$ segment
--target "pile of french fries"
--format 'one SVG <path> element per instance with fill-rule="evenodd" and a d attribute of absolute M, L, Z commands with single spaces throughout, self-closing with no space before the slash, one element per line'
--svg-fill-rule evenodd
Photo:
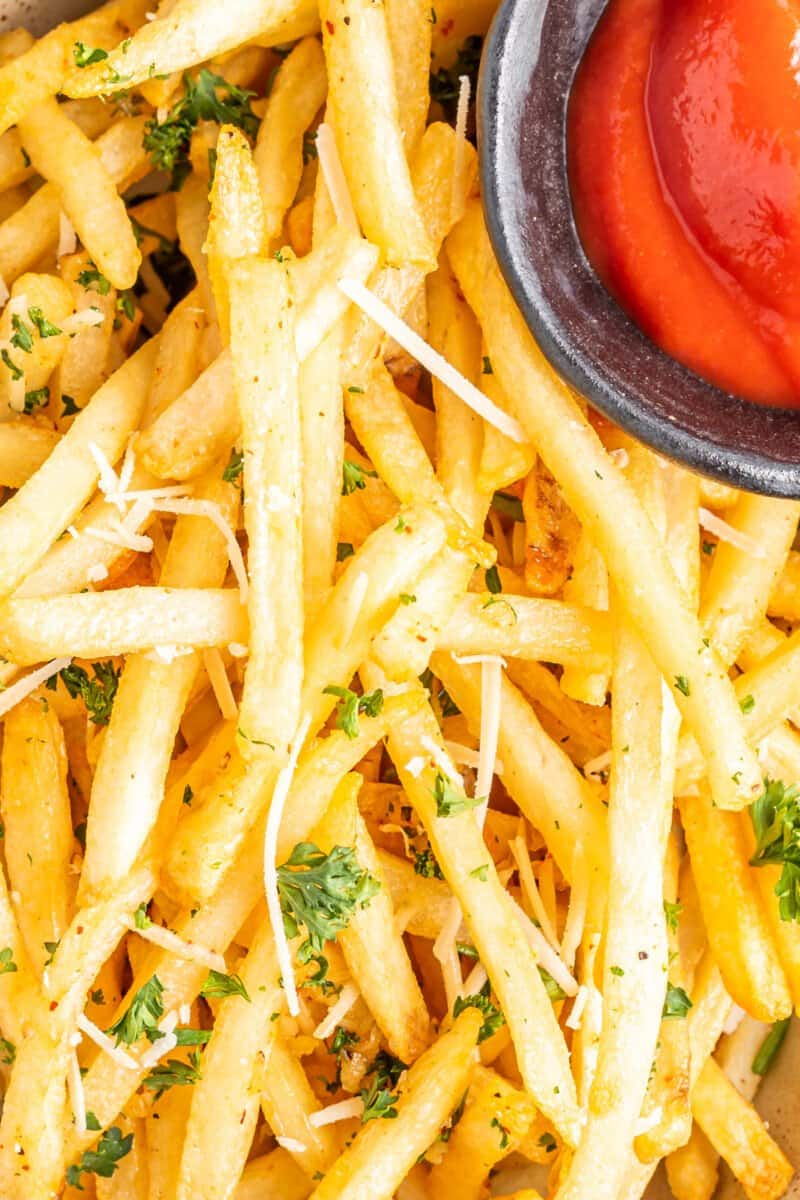
<path fill-rule="evenodd" d="M 0 711 L 2 718 L 0 924 L 0 1195 L 6 1200 L 371 1200 L 592 1199 L 636 1200 L 662 1161 L 676 1200 L 711 1200 L 724 1162 L 751 1200 L 779 1200 L 794 1170 L 751 1104 L 800 1000 L 800 670 L 799 504 L 738 493 L 663 461 L 593 413 L 552 374 L 514 306 L 489 246 L 475 177 L 474 73 L 496 0 L 161 0 L 115 0 L 37 40 L 20 28 L 0 36 Z"/>

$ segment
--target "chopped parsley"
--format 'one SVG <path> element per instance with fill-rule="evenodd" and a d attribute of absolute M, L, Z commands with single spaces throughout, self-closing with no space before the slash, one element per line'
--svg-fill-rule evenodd
<path fill-rule="evenodd" d="M 665 1000 L 662 1011 L 662 1019 L 673 1018 L 684 1019 L 693 1006 L 691 1000 L 683 988 L 668 983 Z"/>
<path fill-rule="evenodd" d="M 384 699 L 382 689 L 377 689 L 371 693 L 360 696 L 350 689 L 330 685 L 323 689 L 323 694 L 338 697 L 336 721 L 336 728 L 340 729 L 351 739 L 355 739 L 359 733 L 358 717 L 360 713 L 375 719 L 382 712 Z"/>
<path fill-rule="evenodd" d="M 774 1023 L 758 1050 L 753 1060 L 751 1068 L 753 1074 L 761 1076 L 765 1075 L 772 1065 L 785 1039 L 792 1018 L 785 1018 Z"/>
<path fill-rule="evenodd" d="M 28 315 L 29 319 L 36 328 L 41 338 L 44 339 L 60 335 L 62 330 L 49 321 L 44 315 L 40 307 L 35 306 L 28 309 Z"/>
<path fill-rule="evenodd" d="M 752 694 L 749 694 L 741 700 L 739 704 L 741 712 L 745 715 L 749 714 L 754 710 L 755 704 L 755 699 Z"/>
<path fill-rule="evenodd" d="M 340 542 L 337 545 L 337 550 L 336 557 L 338 562 L 344 561 L 348 558 L 353 556 L 355 552 L 352 543 Z"/>
<path fill-rule="evenodd" d="M 198 1051 L 192 1051 L 187 1061 L 171 1058 L 153 1068 L 143 1081 L 144 1088 L 155 1092 L 155 1100 L 159 1099 L 166 1091 L 175 1086 L 190 1086 L 195 1084 L 203 1078 L 200 1069 L 200 1057 Z"/>
<path fill-rule="evenodd" d="M 500 1149 L 503 1150 L 507 1148 L 509 1144 L 509 1129 L 503 1125 L 499 1118 L 495 1116 L 491 1120 L 490 1125 L 498 1130 L 500 1135 Z"/>
<path fill-rule="evenodd" d="M 750 860 L 752 866 L 781 865 L 782 871 L 774 890 L 779 900 L 779 910 L 782 921 L 800 920 L 800 789 L 797 785 L 787 786 L 780 781 L 765 779 L 763 794 L 750 806 L 750 814 L 756 839 L 756 849 Z"/>
<path fill-rule="evenodd" d="M 485 1018 L 478 1034 L 478 1045 L 492 1036 L 505 1024 L 505 1017 L 501 1010 L 491 1000 L 491 986 L 488 979 L 479 992 L 471 995 L 456 998 L 453 1009 L 454 1018 L 459 1016 L 461 1012 L 471 1007 L 477 1008 Z"/>
<path fill-rule="evenodd" d="M 345 459 L 343 463 L 343 476 L 341 493 L 344 497 L 356 491 L 366 489 L 366 477 L 377 478 L 377 472 L 363 467 L 358 463 Z"/>
<path fill-rule="evenodd" d="M 4 347 L 0 352 L 0 358 L 10 372 L 11 376 L 14 381 L 21 379 L 25 373 L 11 358 L 7 348 Z"/>
<path fill-rule="evenodd" d="M 566 994 L 560 986 L 545 968 L 539 965 L 538 970 L 546 991 L 548 997 L 552 1003 L 566 999 Z"/>
<path fill-rule="evenodd" d="M 238 974 L 227 974 L 210 969 L 207 977 L 199 992 L 203 997 L 220 998 L 237 995 L 251 1003 L 251 999 L 243 982 Z"/>
<path fill-rule="evenodd" d="M 394 1106 L 399 1098 L 397 1093 L 393 1091 L 402 1073 L 407 1069 L 407 1065 L 385 1051 L 380 1051 L 366 1073 L 374 1075 L 369 1085 L 361 1089 L 360 1094 L 364 1107 L 361 1118 L 362 1124 L 374 1119 L 394 1119 L 399 1114 Z"/>
<path fill-rule="evenodd" d="M 241 89 L 204 67 L 193 79 L 188 73 L 184 74 L 184 94 L 172 108 L 164 121 L 152 118 L 146 122 L 143 144 L 149 154 L 154 168 L 172 173 L 172 190 L 179 190 L 191 170 L 189 151 L 192 133 L 199 122 L 204 121 L 235 125 L 249 137 L 254 137 L 258 129 L 259 119 L 253 111 L 250 102 L 254 93 Z"/>
<path fill-rule="evenodd" d="M 437 772 L 433 791 L 433 795 L 436 803 L 436 812 L 438 817 L 451 817 L 467 811 L 480 805 L 484 798 L 476 797 L 467 797 L 462 790 L 457 789 L 443 773 Z"/>
<path fill-rule="evenodd" d="M 157 975 L 153 975 L 135 994 L 127 1010 L 106 1032 L 115 1037 L 117 1046 L 122 1043 L 133 1045 L 149 1030 L 157 1029 L 158 1023 L 164 1012 L 162 999 L 163 987 Z"/>
<path fill-rule="evenodd" d="M 77 67 L 83 69 L 108 58 L 108 52 L 101 48 L 90 48 L 80 41 L 76 41 L 73 45 L 73 55 Z"/>
<path fill-rule="evenodd" d="M 494 595 L 501 593 L 503 589 L 497 565 L 496 564 L 485 571 L 485 581 L 487 590 Z"/>
<path fill-rule="evenodd" d="M 421 852 L 415 852 L 413 867 L 415 873 L 426 878 L 434 878 L 443 879 L 444 876 L 431 848 L 429 847 Z"/>
<path fill-rule="evenodd" d="M 94 677 L 90 679 L 86 671 L 82 667 L 72 664 L 66 667 L 46 681 L 46 687 L 50 690 L 56 690 L 57 677 L 60 677 L 70 697 L 74 699 L 79 697 L 83 700 L 92 723 L 99 726 L 107 725 L 110 718 L 122 668 L 115 668 L 110 660 L 104 663 L 100 662 L 91 664 Z"/>
<path fill-rule="evenodd" d="M 494 493 L 492 501 L 492 508 L 502 515 L 509 517 L 516 522 L 524 522 L 524 514 L 521 500 L 516 496 L 500 491 Z"/>
<path fill-rule="evenodd" d="M 687 677 L 682 675 L 674 676 L 674 687 L 682 694 L 686 697 L 690 697 L 690 685 Z"/>
<path fill-rule="evenodd" d="M 305 842 L 297 844 L 286 863 L 277 869 L 278 886 L 285 933 L 290 938 L 296 937 L 304 925 L 307 937 L 298 950 L 298 961 L 304 963 L 321 954 L 326 941 L 332 939 L 347 926 L 356 909 L 366 907 L 381 886 L 367 871 L 359 866 L 352 847 L 336 846 L 326 855 L 313 843 Z"/>
<path fill-rule="evenodd" d="M 64 417 L 78 414 L 81 410 L 75 401 L 74 398 L 66 394 L 62 393 L 61 399 L 62 405 L 61 417 Z"/>
<path fill-rule="evenodd" d="M 243 469 L 243 453 L 234 449 L 231 452 L 229 460 L 222 474 L 223 481 L 230 483 L 236 482 L 241 476 Z"/>
<path fill-rule="evenodd" d="M 32 330 L 17 313 L 12 315 L 11 322 L 14 331 L 10 339 L 10 344 L 25 353 L 31 353 L 33 349 L 33 345 Z"/>
<path fill-rule="evenodd" d="M 0 975 L 8 973 L 14 973 L 18 971 L 18 967 L 13 958 L 13 949 L 10 947 L 6 947 L 0 951 Z"/>
<path fill-rule="evenodd" d="M 95 1149 L 84 1151 L 78 1164 L 69 1166 L 66 1173 L 66 1181 L 69 1186 L 84 1190 L 80 1181 L 82 1174 L 94 1174 L 103 1178 L 111 1178 L 116 1171 L 119 1161 L 130 1152 L 133 1142 L 133 1132 L 123 1136 L 119 1126 L 112 1126 L 103 1133 Z"/>
<path fill-rule="evenodd" d="M 49 388 L 45 386 L 41 388 L 25 392 L 23 413 L 27 415 L 31 414 L 38 408 L 48 404 L 50 396 Z"/>
<path fill-rule="evenodd" d="M 459 49 L 454 63 L 448 68 L 441 67 L 430 75 L 430 91 L 431 99 L 437 102 L 443 110 L 445 119 L 452 123 L 456 120 L 458 99 L 460 91 L 460 77 L 467 75 L 472 85 L 472 92 L 474 96 L 481 56 L 483 40 L 480 36 L 474 35 L 467 38 Z"/>
<path fill-rule="evenodd" d="M 3 1065 L 12 1066 L 16 1058 L 16 1046 L 9 1040 L 0 1037 L 0 1061 Z"/>
<path fill-rule="evenodd" d="M 674 933 L 678 931 L 679 918 L 683 908 L 681 902 L 672 903 L 668 901 L 664 901 L 663 905 L 667 926 L 670 931 Z"/>
<path fill-rule="evenodd" d="M 147 914 L 147 904 L 141 903 L 134 914 L 134 922 L 136 930 L 145 930 L 150 927 L 152 923 Z"/>

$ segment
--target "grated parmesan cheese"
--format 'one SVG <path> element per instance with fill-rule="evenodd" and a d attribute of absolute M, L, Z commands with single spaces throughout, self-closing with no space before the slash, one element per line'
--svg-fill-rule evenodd
<path fill-rule="evenodd" d="M 453 783 L 459 788 L 463 787 L 463 780 L 447 754 L 429 735 L 423 734 L 420 738 L 420 743 L 428 752 L 436 767 Z"/>
<path fill-rule="evenodd" d="M 360 993 L 354 982 L 350 981 L 343 986 L 341 993 L 324 1018 L 313 1031 L 313 1037 L 322 1040 L 332 1035 L 341 1020 L 350 1010 L 358 999 Z"/>
<path fill-rule="evenodd" d="M 83 1014 L 79 1014 L 77 1022 L 78 1028 L 96 1045 L 119 1065 L 132 1070 L 139 1070 L 139 1064 L 133 1057 L 115 1045 L 113 1040 Z"/>
<path fill-rule="evenodd" d="M 723 1034 L 730 1035 L 736 1032 L 746 1015 L 745 1011 L 737 1004 L 733 1003 L 729 1013 L 722 1028 Z"/>
<path fill-rule="evenodd" d="M 319 164 L 338 224 L 357 235 L 361 232 L 339 155 L 333 131 L 329 124 L 321 123 L 318 128 L 315 142 Z"/>
<path fill-rule="evenodd" d="M 224 957 L 219 953 L 199 944 L 188 942 L 170 930 L 153 924 L 145 928 L 140 928 L 132 920 L 125 923 L 131 932 L 184 960 L 201 964 L 224 974 L 227 970 Z"/>
<path fill-rule="evenodd" d="M 241 550 L 233 530 L 225 518 L 219 505 L 209 499 L 187 498 L 171 500 L 160 500 L 153 506 L 156 511 L 167 512 L 177 515 L 191 515 L 208 517 L 225 538 L 230 562 L 239 586 L 241 603 L 246 603 L 248 591 L 248 578 Z"/>
<path fill-rule="evenodd" d="M 118 522 L 105 529 L 98 526 L 86 526 L 83 532 L 102 542 L 137 552 L 149 553 L 153 548 L 153 542 L 149 536 L 132 533 Z"/>
<path fill-rule="evenodd" d="M 227 720 L 235 718 L 239 712 L 231 687 L 222 657 L 219 650 L 215 648 L 210 648 L 203 651 L 203 662 L 211 684 L 214 695 L 223 718 Z"/>
<path fill-rule="evenodd" d="M 20 679 L 11 686 L 0 692 L 0 718 L 18 704 L 43 683 L 71 663 L 71 657 L 62 657 L 51 661 Z"/>
<path fill-rule="evenodd" d="M 730 544 L 740 551 L 753 557 L 764 558 L 764 550 L 753 538 L 732 526 L 727 522 L 706 508 L 700 506 L 698 513 L 701 527 L 715 536 L 720 540 Z"/>
<path fill-rule="evenodd" d="M 87 571 L 87 577 L 88 581 L 93 583 L 100 582 L 108 578 L 109 574 L 107 567 L 101 563 L 97 563 L 90 565 Z"/>
<path fill-rule="evenodd" d="M 547 971 L 567 996 L 576 996 L 579 986 L 562 958 L 549 944 L 542 933 L 533 923 L 515 899 L 509 895 L 509 899 L 519 922 L 539 964 Z"/>
<path fill-rule="evenodd" d="M 464 402 L 468 407 L 515 442 L 525 442 L 525 435 L 519 423 L 495 404 L 427 343 L 385 304 L 359 281 L 352 279 L 339 280 L 339 288 L 406 351 Z"/>
<path fill-rule="evenodd" d="M 85 1096 L 79 1062 L 76 1051 L 72 1048 L 67 1058 L 67 1083 L 70 1102 L 73 1114 L 76 1132 L 82 1134 L 87 1133 Z"/>
<path fill-rule="evenodd" d="M 276 1141 L 280 1147 L 291 1153 L 299 1154 L 307 1152 L 308 1147 L 303 1143 L 297 1139 L 291 1137 L 281 1136 L 276 1136 Z"/>
<path fill-rule="evenodd" d="M 99 309 L 92 307 L 74 313 L 61 321 L 60 328 L 61 332 L 73 336 L 85 328 L 94 327 L 104 322 L 104 315 Z"/>
<path fill-rule="evenodd" d="M 579 1030 L 581 1026 L 583 1014 L 587 1003 L 589 993 L 586 985 L 580 985 L 569 1015 L 565 1022 L 567 1027 L 574 1030 Z"/>
<path fill-rule="evenodd" d="M 295 735 L 287 762 L 278 775 L 269 809 L 265 831 L 263 868 L 265 893 L 269 917 L 275 939 L 278 961 L 290 1015 L 296 1017 L 301 1013 L 298 999 L 290 950 L 285 932 L 278 888 L 277 865 L 277 845 L 283 811 L 297 765 L 298 758 L 310 726 L 311 718 L 308 714 L 301 722 Z"/>
<path fill-rule="evenodd" d="M 521 835 L 509 841 L 509 848 L 516 863 L 522 889 L 544 934 L 554 951 L 558 953 L 559 945 L 557 935 L 554 929 L 541 897 L 532 868 L 526 843 Z"/>
<path fill-rule="evenodd" d="M 309 1124 L 314 1128 L 318 1128 L 356 1117 L 361 1117 L 364 1107 L 363 1100 L 359 1097 L 354 1097 L 336 1103 L 315 1112 L 310 1113 L 308 1117 Z"/>

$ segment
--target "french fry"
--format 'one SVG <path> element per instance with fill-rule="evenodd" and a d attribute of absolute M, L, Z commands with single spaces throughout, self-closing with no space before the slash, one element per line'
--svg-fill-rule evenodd
<path fill-rule="evenodd" d="M 0 339 L 7 343 L 11 337 L 16 338 L 7 354 L 12 365 L 0 370 L 0 411 L 6 419 L 33 403 L 35 411 L 37 400 L 30 401 L 45 385 L 67 349 L 69 338 L 60 331 L 60 323 L 73 312 L 72 297 L 67 286 L 55 277 L 43 274 L 27 274 L 18 278 L 12 288 L 13 309 L 8 304 L 0 319 Z M 30 314 L 33 309 L 34 316 L 40 314 L 60 332 L 43 337 Z M 20 371 L 25 377 L 15 394 L 15 382 Z M 48 330 L 48 325 L 42 324 L 43 329 Z"/>
<path fill-rule="evenodd" d="M 426 705 L 420 712 L 390 730 L 387 745 L 404 788 L 427 831 L 437 860 L 460 905 L 466 922 L 507 1020 L 524 1084 L 544 1114 L 551 1120 L 568 1144 L 574 1144 L 578 1133 L 577 1108 L 573 1081 L 567 1062 L 566 1049 L 556 1028 L 552 1007 L 540 978 L 534 958 L 506 894 L 502 888 L 473 814 L 466 812 L 453 816 L 440 816 L 434 798 L 437 770 L 427 751 L 423 755 L 424 765 L 416 776 L 408 771 L 408 765 L 430 741 L 441 747 L 441 735 L 433 711 Z M 501 947 L 507 948 L 501 967 Z"/>
<path fill-rule="evenodd" d="M 430 102 L 429 81 L 433 21 L 430 7 L 421 0 L 412 0 L 411 4 L 403 0 L 390 0 L 386 6 L 386 18 L 394 70 L 395 85 L 400 124 L 406 154 L 413 152 L 424 131 Z"/>
<path fill-rule="evenodd" d="M 426 269 L 433 269 L 433 252 L 413 186 L 403 141 L 386 12 L 364 0 L 323 0 L 320 7 L 324 46 L 330 84 L 328 101 L 339 152 L 356 212 L 367 237 L 381 247 L 392 266 L 412 265 Z"/>
<path fill-rule="evenodd" d="M 564 600 L 583 604 L 590 608 L 602 611 L 608 609 L 608 576 L 602 557 L 584 533 L 580 535 L 576 549 L 570 578 L 563 585 Z M 609 685 L 608 673 L 589 671 L 582 665 L 566 667 L 561 679 L 561 686 L 567 695 L 586 703 L 601 707 L 605 704 Z"/>
<path fill-rule="evenodd" d="M 307 1175 L 297 1166 L 287 1151 L 279 1148 L 270 1153 L 249 1161 L 233 1194 L 235 1200 L 306 1200 L 312 1190 Z"/>
<path fill-rule="evenodd" d="M 113 0 L 78 20 L 58 26 L 4 66 L 0 72 L 0 133 L 16 124 L 32 106 L 60 92 L 65 78 L 75 63 L 73 48 L 79 41 L 91 46 L 108 45 L 130 33 L 144 18 L 146 7 L 144 0 Z"/>
<path fill-rule="evenodd" d="M 201 1191 L 207 1197 L 220 1197 L 230 1195 L 243 1170 L 258 1113 L 258 1095 L 253 1088 L 253 1074 L 259 1063 L 268 1060 L 276 1025 L 270 1014 L 280 1011 L 283 1001 L 275 943 L 269 923 L 264 921 L 240 967 L 240 976 L 248 998 L 239 995 L 227 997 L 220 1006 L 212 1038 L 203 1056 L 203 1077 L 194 1087 L 176 1191 L 176 1200 L 186 1200 Z"/>
<path fill-rule="evenodd" d="M 700 629 L 670 568 L 661 555 L 653 529 L 616 464 L 610 460 L 566 388 L 551 373 L 513 304 L 494 260 L 479 208 L 473 206 L 448 241 L 448 252 L 463 291 L 481 323 L 495 370 L 508 389 L 514 388 L 522 424 L 563 489 L 567 501 L 603 554 L 631 618 L 665 678 L 675 691 L 682 714 L 701 744 L 715 799 L 720 808 L 743 808 L 760 790 L 760 773 L 746 739 L 733 689 L 715 656 L 703 643 Z M 535 395 L 536 404 L 523 404 L 524 397 Z"/>
<path fill-rule="evenodd" d="M 201 339 L 205 323 L 199 288 L 194 290 L 172 310 L 162 328 L 158 353 L 153 373 L 146 411 L 143 421 L 145 427 L 154 421 L 185 391 L 189 388 L 198 376 Z"/>
<path fill-rule="evenodd" d="M 69 923 L 73 904 L 73 885 L 68 871 L 73 847 L 73 837 L 67 781 L 67 762 L 63 734 L 57 717 L 43 693 L 25 701 L 9 712 L 4 721 L 0 806 L 5 832 L 5 858 L 11 889 L 27 900 L 18 910 L 20 929 L 36 972 L 39 977 Z"/>
<path fill-rule="evenodd" d="M 199 655 L 191 653 L 166 664 L 141 655 L 129 657 L 115 697 L 113 711 L 96 766 L 86 830 L 86 849 L 80 883 L 81 900 L 103 893 L 130 871 L 158 816 L 179 721 L 199 667 Z M 161 576 L 161 584 L 179 588 L 220 585 L 228 568 L 228 550 L 222 534 L 198 516 L 183 516 L 177 520 Z M 235 525 L 239 502 L 236 487 L 223 481 L 218 469 L 199 491 L 203 497 L 219 504 L 223 516 Z M 140 747 L 147 741 L 148 753 L 143 755 Z"/>
<path fill-rule="evenodd" d="M 564 695 L 552 671 L 535 661 L 514 659 L 508 665 L 508 677 L 534 705 L 534 710 L 553 740 L 560 743 L 575 763 L 584 768 L 608 752 L 611 739 L 610 711 L 606 708 L 584 705 Z M 603 767 L 599 767 L 602 780 Z"/>
<path fill-rule="evenodd" d="M 117 294 L 114 288 L 95 279 L 95 267 L 86 251 L 60 259 L 61 277 L 70 289 L 76 313 L 92 309 L 102 312 L 103 320 L 98 325 L 86 325 L 70 338 L 59 364 L 57 396 L 52 397 L 59 426 L 63 428 L 70 409 L 83 407 L 108 376 L 106 367 L 117 308 Z M 102 293 L 97 288 L 96 283 L 105 289 Z M 23 281 L 18 280 L 15 288 Z"/>
<path fill-rule="evenodd" d="M 132 1134 L 133 1140 L 130 1153 L 120 1162 L 112 1180 L 98 1176 L 95 1185 L 97 1200 L 149 1200 L 148 1157 L 148 1149 L 145 1132 L 145 1122 L 140 1119 L 130 1121 L 122 1117 L 120 1127 L 123 1137 Z"/>
<path fill-rule="evenodd" d="M 693 1124 L 689 1141 L 669 1154 L 666 1159 L 666 1169 L 669 1186 L 676 1200 L 710 1200 L 716 1190 L 719 1179 L 719 1155 L 697 1124 Z"/>
<path fill-rule="evenodd" d="M 800 614 L 800 551 L 791 550 L 782 571 L 773 588 L 767 607 L 768 614 L 773 617 L 781 617 L 787 620 L 795 620 Z"/>
<path fill-rule="evenodd" d="M 60 1169 L 66 1122 L 66 1063 L 70 1051 L 66 1041 L 49 1028 L 43 1027 L 36 1032 L 32 1030 L 18 1048 L 16 1064 L 5 1098 L 0 1131 L 0 1186 L 9 1200 L 23 1200 L 31 1196 L 45 1196 L 56 1191 L 60 1183 Z M 24 1160 L 24 1172 L 20 1160 Z"/>
<path fill-rule="evenodd" d="M 573 557 L 582 585 L 569 596 L 562 592 L 565 598 L 581 601 L 581 591 L 585 592 L 583 601 L 597 608 L 607 608 L 607 576 L 602 562 L 597 563 L 598 553 L 582 538 L 574 516 L 567 507 L 555 480 L 541 461 L 536 461 L 525 479 L 522 500 L 526 544 L 524 575 L 526 584 L 534 594 L 553 595 L 566 586 L 573 571 Z"/>
<path fill-rule="evenodd" d="M 89 450 L 89 443 L 93 443 L 112 463 L 117 460 L 140 417 L 155 357 L 157 338 L 147 343 L 101 387 L 43 465 L 4 506 L 0 515 L 0 597 L 5 598 L 18 586 L 54 541 L 67 527 L 88 499 L 96 485 L 99 473 L 97 465 Z"/>
<path fill-rule="evenodd" d="M 341 782 L 311 840 L 328 854 L 335 846 L 353 846 L 360 867 L 380 883 L 380 889 L 367 906 L 354 912 L 346 929 L 337 938 L 353 978 L 357 981 L 360 992 L 386 1039 L 391 1052 L 405 1063 L 413 1063 L 426 1047 L 429 1037 L 430 1018 L 401 937 L 395 930 L 395 915 L 391 897 L 382 874 L 380 861 L 365 824 L 358 810 L 357 800 L 362 781 L 358 774 L 350 774 Z"/>
<path fill-rule="evenodd" d="M 477 1067 L 467 1093 L 463 1113 L 455 1125 L 449 1139 L 445 1156 L 431 1171 L 428 1184 L 433 1194 L 445 1200 L 479 1200 L 485 1181 L 500 1160 L 514 1151 L 536 1116 L 536 1108 L 529 1096 L 515 1088 L 496 1072 Z"/>
<path fill-rule="evenodd" d="M 308 1119 L 320 1107 L 302 1065 L 283 1039 L 277 1037 L 273 1042 L 270 1056 L 260 1078 L 260 1102 L 263 1115 L 276 1137 L 289 1139 L 292 1156 L 309 1178 L 326 1172 L 337 1158 L 338 1147 L 333 1130 L 328 1126 L 315 1127 Z"/>
<path fill-rule="evenodd" d="M 298 727 L 303 674 L 302 503 L 302 451 L 296 353 L 293 342 L 292 299 L 286 271 L 279 263 L 255 259 L 238 261 L 230 267 L 231 345 L 235 389 L 241 417 L 244 459 L 245 525 L 248 534 L 250 587 L 248 601 L 251 641 L 240 711 L 240 748 L 245 757 L 266 756 L 265 747 L 281 761 Z M 280 463 L 279 484 L 273 470 Z"/>
<path fill-rule="evenodd" d="M 589 1096 L 588 1117 L 577 1148 L 559 1188 L 559 1195 L 569 1200 L 584 1196 L 588 1187 L 611 1200 L 618 1195 L 628 1164 L 628 1151 L 644 1099 L 659 1030 L 664 993 L 667 946 L 663 904 L 663 858 L 672 803 L 671 778 L 665 788 L 662 770 L 661 709 L 663 701 L 661 677 L 638 639 L 623 622 L 618 628 L 613 671 L 614 694 L 611 787 L 609 806 L 609 890 L 603 989 L 605 1012 L 598 1050 L 597 1067 Z"/>
<path fill-rule="evenodd" d="M 694 1086 L 692 1094 L 692 1110 L 696 1121 L 712 1145 L 727 1162 L 740 1182 L 749 1200 L 778 1200 L 785 1192 L 793 1175 L 793 1168 L 769 1134 L 755 1111 L 733 1086 L 713 1058 L 708 1058 Z"/>
<path fill-rule="evenodd" d="M 318 616 L 333 584 L 338 538 L 337 509 L 342 489 L 344 446 L 344 418 L 340 375 L 342 326 L 340 322 L 301 365 L 299 375 L 302 445 L 304 467 L 303 492 L 303 579 L 306 621 L 310 623 Z"/>
<path fill-rule="evenodd" d="M 261 45 L 278 45 L 313 32 L 318 28 L 319 20 L 316 5 L 307 0 L 269 0 L 268 4 L 247 0 L 227 10 L 221 9 L 208 0 L 176 0 L 162 16 L 142 26 L 130 41 L 124 42 L 103 61 L 82 70 L 73 70 L 61 88 L 67 95 L 82 97 L 107 93 L 121 84 L 127 87 L 194 66 L 236 48 L 244 42 L 257 39 Z"/>
<path fill-rule="evenodd" d="M 233 260 L 265 251 L 267 238 L 263 206 L 255 166 L 249 144 L 240 130 L 226 124 L 220 131 L 216 146 L 217 157 L 210 197 L 209 231 L 205 247 L 217 314 L 223 339 L 228 342 L 230 321 L 228 268 Z"/>
<path fill-rule="evenodd" d="M 752 539 L 759 551 L 758 555 L 746 553 L 730 543 L 721 541 L 717 543 L 711 570 L 704 587 L 701 620 L 721 659 L 727 663 L 734 662 L 749 632 L 765 614 L 769 600 L 786 562 L 800 515 L 800 505 L 794 502 L 743 494 L 726 520 L 746 538 Z"/>
<path fill-rule="evenodd" d="M 451 504 L 472 528 L 484 518 L 486 499 L 478 493 L 475 482 L 479 468 L 483 441 L 482 422 L 466 405 L 439 381 L 433 380 L 433 393 L 437 416 L 436 466 L 438 478 Z M 477 379 L 480 361 L 480 332 L 472 314 L 458 291 L 448 264 L 444 262 L 428 279 L 426 290 L 430 340 L 435 349 L 473 382 Z"/>
<path fill-rule="evenodd" d="M 752 868 L 748 864 L 748 851 L 740 818 L 714 808 L 707 794 L 681 797 L 680 810 L 708 937 L 728 990 L 736 1002 L 758 1019 L 773 1020 L 789 1015 L 792 1005 L 788 985 L 772 936 Z"/>
<path fill-rule="evenodd" d="M 123 588 L 101 592 L 20 600 L 11 598 L 2 608 L 2 632 L 0 636 L 0 652 L 17 664 L 26 665 L 66 655 L 89 659 L 132 653 L 159 645 L 218 646 L 247 639 L 247 621 L 236 589 L 190 588 L 159 588 Z"/>
<path fill-rule="evenodd" d="M 316 38 L 306 38 L 298 43 L 281 65 L 273 82 L 254 152 L 254 156 L 264 207 L 267 239 L 272 240 L 280 237 L 285 217 L 297 193 L 306 154 L 304 139 L 316 115 L 324 103 L 327 91 L 327 80 L 324 56 Z"/>
<path fill-rule="evenodd" d="M 488 30 L 495 12 L 499 6 L 496 0 L 441 0 L 436 9 L 436 20 L 433 26 L 433 37 L 432 52 L 435 66 L 449 66 L 455 58 L 464 41 L 469 37 L 484 35 Z"/>
<path fill-rule="evenodd" d="M 463 1011 L 454 1023 L 413 1066 L 398 1091 L 397 1118 L 392 1121 L 371 1121 L 363 1127 L 349 1149 L 344 1152 L 312 1193 L 313 1200 L 388 1200 L 420 1155 L 426 1151 L 457 1104 L 469 1079 L 473 1066 L 473 1054 L 481 1023 L 480 1017 L 473 1009 Z"/>
<path fill-rule="evenodd" d="M 405 932 L 432 940 L 436 938 L 451 910 L 452 892 L 443 880 L 418 876 L 409 862 L 385 851 L 378 849 L 381 877 L 385 880 L 398 920 L 402 919 Z"/>
<path fill-rule="evenodd" d="M 0 427 L 0 485 L 12 488 L 19 488 L 38 470 L 58 442 L 58 434 L 48 428 L 15 422 L 1 422 Z"/>
<path fill-rule="evenodd" d="M 134 233 L 123 202 L 112 178 L 104 167 L 98 150 L 78 127 L 63 113 L 53 98 L 30 108 L 18 124 L 23 144 L 37 171 L 57 187 L 61 204 L 99 270 L 117 288 L 129 288 L 135 282 L 141 260 Z"/>

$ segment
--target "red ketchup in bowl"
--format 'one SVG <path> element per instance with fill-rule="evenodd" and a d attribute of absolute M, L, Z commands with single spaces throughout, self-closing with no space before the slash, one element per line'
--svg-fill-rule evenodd
<path fill-rule="evenodd" d="M 568 146 L 575 217 L 586 253 L 611 293 L 653 341 L 700 376 L 753 401 L 780 406 L 800 406 L 800 0 L 612 0 L 594 34 L 575 80 L 569 111 Z"/>

